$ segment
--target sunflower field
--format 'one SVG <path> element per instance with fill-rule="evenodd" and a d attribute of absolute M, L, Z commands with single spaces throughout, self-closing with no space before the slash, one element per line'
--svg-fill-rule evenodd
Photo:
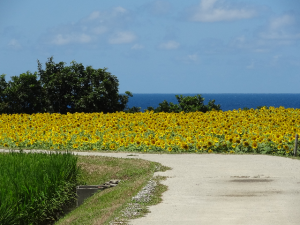
<path fill-rule="evenodd" d="M 154 152 L 172 152 L 227 153 L 255 153 L 285 155 L 293 155 L 295 135 L 300 129 L 300 109 L 265 107 L 260 109 L 221 111 L 178 113 L 155 113 L 151 111 L 132 113 L 119 112 L 113 113 L 69 113 L 65 115 L 56 113 L 20 114 L 0 114 L 0 146 L 8 148 L 47 149 L 61 150 L 65 149 L 81 151 L 95 150 Z"/>

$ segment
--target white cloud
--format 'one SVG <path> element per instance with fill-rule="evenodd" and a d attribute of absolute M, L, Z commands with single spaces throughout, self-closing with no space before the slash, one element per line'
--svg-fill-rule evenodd
<path fill-rule="evenodd" d="M 189 55 L 187 56 L 188 60 L 193 61 L 194 61 L 194 62 L 198 60 L 198 55 L 196 54 L 191 54 L 193 55 Z"/>
<path fill-rule="evenodd" d="M 271 19 L 266 29 L 260 33 L 260 37 L 264 39 L 282 40 L 280 44 L 290 44 L 290 40 L 291 41 L 295 39 L 300 39 L 300 30 L 292 32 L 289 28 L 292 28 L 295 23 L 295 19 L 292 16 L 288 15 L 284 15 L 279 17 Z"/>
<path fill-rule="evenodd" d="M 168 50 L 177 49 L 180 45 L 178 42 L 174 41 L 167 41 L 169 42 L 161 43 L 159 46 L 159 48 Z"/>
<path fill-rule="evenodd" d="M 194 54 L 189 54 L 182 56 L 176 57 L 176 60 L 179 62 L 187 64 L 199 64 L 201 63 L 200 58 L 198 54 L 199 53 L 192 53 Z"/>
<path fill-rule="evenodd" d="M 124 8 L 119 6 L 114 8 L 109 12 L 93 11 L 87 18 L 83 19 L 84 22 L 91 21 L 97 21 L 102 22 L 113 19 L 111 18 L 115 18 L 121 16 L 129 12 Z"/>
<path fill-rule="evenodd" d="M 21 44 L 15 39 L 11 39 L 8 44 L 9 47 L 15 50 L 18 50 L 22 48 Z"/>
<path fill-rule="evenodd" d="M 281 56 L 282 55 L 275 55 L 271 58 L 270 65 L 272 66 L 276 66 L 280 60 Z"/>
<path fill-rule="evenodd" d="M 126 30 L 126 28 L 132 20 L 132 15 L 124 8 L 119 6 L 106 11 L 94 11 L 92 12 L 84 18 L 75 23 L 71 23 L 66 25 L 56 27 L 42 37 L 41 40 L 45 43 L 62 46 L 74 43 L 85 44 L 92 44 L 93 46 L 104 45 L 106 44 L 104 40 L 108 40 L 109 44 L 117 44 L 130 43 L 136 39 L 135 34 Z"/>
<path fill-rule="evenodd" d="M 100 12 L 99 11 L 95 11 L 93 12 L 89 15 L 88 20 L 94 20 L 98 18 L 99 18 L 100 14 Z"/>
<path fill-rule="evenodd" d="M 91 29 L 92 33 L 93 33 L 97 35 L 103 34 L 107 32 L 109 30 L 104 26 L 99 26 L 95 27 Z"/>
<path fill-rule="evenodd" d="M 87 43 L 91 41 L 91 37 L 90 36 L 85 34 L 82 34 L 77 37 L 77 41 L 80 43 Z"/>
<path fill-rule="evenodd" d="M 53 44 L 58 45 L 62 45 L 69 44 L 71 41 L 70 37 L 63 37 L 63 35 L 59 34 L 57 34 L 53 39 L 51 42 Z"/>
<path fill-rule="evenodd" d="M 245 36 L 240 36 L 238 37 L 237 37 L 232 41 L 231 45 L 239 48 L 243 48 L 244 47 L 246 43 L 246 39 Z"/>
<path fill-rule="evenodd" d="M 255 65 L 253 61 L 252 60 L 251 64 L 250 64 L 247 66 L 245 67 L 248 69 L 253 69 Z"/>
<path fill-rule="evenodd" d="M 145 48 L 144 47 L 144 46 L 140 44 L 136 44 L 132 46 L 131 49 L 137 50 Z"/>
<path fill-rule="evenodd" d="M 120 14 L 121 13 L 122 14 L 127 12 L 128 11 L 124 8 L 119 6 L 120 7 L 116 7 L 113 9 L 113 13 Z"/>
<path fill-rule="evenodd" d="M 268 49 L 262 48 L 257 48 L 252 51 L 259 53 L 263 53 L 268 52 Z"/>
<path fill-rule="evenodd" d="M 151 13 L 156 14 L 165 14 L 169 12 L 171 7 L 171 4 L 168 2 L 159 0 L 157 1 L 156 1 L 150 4 L 148 8 L 149 8 Z"/>
<path fill-rule="evenodd" d="M 276 63 L 281 56 L 279 55 L 275 55 L 274 54 L 273 59 Z"/>
<path fill-rule="evenodd" d="M 124 32 L 117 32 L 112 35 L 109 39 L 110 40 L 108 40 L 110 44 L 121 44 L 133 42 L 136 38 L 136 36 L 131 32 L 126 31 Z"/>
<path fill-rule="evenodd" d="M 66 35 L 59 34 L 55 35 L 51 42 L 52 44 L 57 45 L 64 45 L 72 43 L 89 43 L 91 41 L 91 37 L 89 35 L 83 34 L 76 34 Z"/>
<path fill-rule="evenodd" d="M 257 53 L 264 53 L 269 52 L 278 47 L 282 46 L 286 46 L 296 44 L 300 39 L 300 30 L 298 26 L 298 21 L 296 21 L 296 17 L 288 14 L 286 14 L 270 19 L 266 24 L 262 26 L 254 32 L 254 37 L 252 38 L 246 35 L 241 35 L 234 38 L 229 44 L 229 46 L 236 49 L 249 51 Z M 280 57 L 279 61 L 283 60 Z"/>
<path fill-rule="evenodd" d="M 290 34 L 283 32 L 269 32 L 267 33 L 261 33 L 261 37 L 267 39 L 283 39 L 287 40 L 300 39 L 300 33 L 296 34 Z M 281 41 L 282 44 L 289 44 L 292 42 L 288 41 Z"/>
<path fill-rule="evenodd" d="M 270 29 L 272 30 L 276 30 L 288 25 L 290 25 L 294 23 L 294 18 L 289 15 L 285 15 L 277 18 L 274 18 L 274 19 L 270 21 Z"/>
<path fill-rule="evenodd" d="M 265 44 L 264 42 L 260 42 L 260 41 L 247 38 L 245 35 L 241 35 L 236 37 L 230 41 L 229 46 L 230 47 L 234 49 L 246 50 L 254 52 L 261 53 L 268 51 L 264 46 Z"/>
<path fill-rule="evenodd" d="M 190 20 L 198 22 L 208 22 L 227 21 L 251 18 L 255 16 L 256 12 L 254 10 L 241 8 L 239 9 L 230 8 L 223 6 L 215 6 L 216 1 L 218 0 L 202 0 L 199 6 L 194 10 L 193 14 L 190 18 Z"/>

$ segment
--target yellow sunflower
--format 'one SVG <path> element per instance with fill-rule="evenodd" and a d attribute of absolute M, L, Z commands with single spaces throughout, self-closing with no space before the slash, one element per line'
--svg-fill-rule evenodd
<path fill-rule="evenodd" d="M 243 144 L 244 147 L 248 147 L 249 146 L 249 142 L 248 141 L 244 141 Z"/>
<path fill-rule="evenodd" d="M 258 146 L 257 142 L 255 141 L 253 142 L 252 143 L 252 148 L 256 149 Z"/>

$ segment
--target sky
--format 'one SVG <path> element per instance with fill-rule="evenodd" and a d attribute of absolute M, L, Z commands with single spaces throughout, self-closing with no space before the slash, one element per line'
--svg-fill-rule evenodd
<path fill-rule="evenodd" d="M 177 0 L 129 0 L 83 0 L 28 0 L 24 1 L 10 0 L 0 0 L 0 74 L 5 74 L 6 83 L 10 81 L 12 76 L 17 76 L 28 71 L 32 73 L 38 71 L 37 59 L 41 62 L 44 70 L 46 61 L 52 56 L 55 63 L 65 62 L 68 67 L 73 60 L 86 66 L 91 66 L 95 69 L 104 68 L 119 79 L 119 94 L 128 91 L 135 93 L 294 93 L 300 93 L 300 0 L 191 0 L 187 1 Z"/>

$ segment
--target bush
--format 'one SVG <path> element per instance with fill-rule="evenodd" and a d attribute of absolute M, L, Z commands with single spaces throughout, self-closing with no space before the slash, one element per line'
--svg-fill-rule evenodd
<path fill-rule="evenodd" d="M 152 109 L 155 113 L 164 112 L 171 112 L 178 113 L 183 111 L 187 113 L 190 112 L 194 112 L 198 111 L 206 113 L 204 112 L 215 110 L 221 110 L 221 106 L 219 105 L 215 105 L 215 100 L 209 100 L 208 104 L 204 106 L 204 98 L 203 98 L 198 94 L 197 96 L 193 96 L 193 97 L 189 96 L 183 97 L 181 94 L 180 96 L 176 95 L 177 101 L 178 99 L 179 104 L 173 104 L 172 102 L 168 103 L 165 99 L 162 103 L 159 103 L 159 108 L 158 106 L 155 110 L 153 107 L 149 107 L 145 110 L 152 111 Z"/>
<path fill-rule="evenodd" d="M 268 106 L 257 106 L 257 109 L 261 109 L 265 107 L 266 109 L 270 109 L 269 108 Z"/>
<path fill-rule="evenodd" d="M 132 108 L 127 108 L 123 111 L 126 113 L 134 113 L 141 112 L 141 107 L 137 107 L 133 106 Z"/>
<path fill-rule="evenodd" d="M 256 110 L 257 109 L 261 109 L 265 107 L 266 109 L 270 109 L 269 108 L 268 106 L 257 106 Z M 247 107 L 245 107 L 241 110 L 246 111 L 251 110 Z"/>

